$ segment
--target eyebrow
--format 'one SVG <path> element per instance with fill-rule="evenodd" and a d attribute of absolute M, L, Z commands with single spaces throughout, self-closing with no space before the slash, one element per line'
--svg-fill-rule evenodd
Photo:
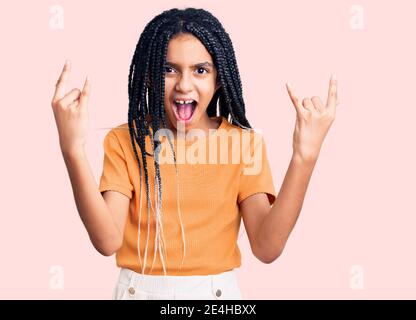
<path fill-rule="evenodd" d="M 213 64 L 209 62 L 201 62 L 203 63 L 198 63 L 190 67 L 202 67 L 206 66 L 213 67 Z M 175 63 L 167 61 L 166 64 L 172 66 L 176 68 L 180 66 L 179 65 Z"/>

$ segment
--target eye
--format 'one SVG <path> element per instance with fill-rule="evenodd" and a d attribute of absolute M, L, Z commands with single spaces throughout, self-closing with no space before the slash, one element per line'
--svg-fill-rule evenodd
<path fill-rule="evenodd" d="M 206 68 L 200 67 L 196 70 L 199 71 L 202 70 L 207 72 L 205 73 L 209 73 L 209 72 Z M 202 74 L 204 73 L 200 73 L 198 72 L 198 74 Z"/>
<path fill-rule="evenodd" d="M 164 69 L 165 73 L 171 73 L 171 70 L 175 70 L 173 68 L 169 66 L 165 66 Z"/>

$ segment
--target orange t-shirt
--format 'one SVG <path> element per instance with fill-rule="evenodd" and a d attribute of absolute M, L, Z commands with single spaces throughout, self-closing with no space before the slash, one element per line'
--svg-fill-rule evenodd
<path fill-rule="evenodd" d="M 241 266 L 241 255 L 237 242 L 241 219 L 238 206 L 241 201 L 256 193 L 266 193 L 271 205 L 275 201 L 276 195 L 263 137 L 253 130 L 246 130 L 232 124 L 222 115 L 219 128 L 202 139 L 186 141 L 181 145 L 173 139 L 177 163 L 178 179 L 176 179 L 175 165 L 168 159 L 173 159 L 167 140 L 162 138 L 162 147 L 159 160 L 162 191 L 162 218 L 166 255 L 165 263 L 167 275 L 205 275 L 221 273 Z M 110 130 L 103 140 L 104 154 L 103 170 L 99 186 L 100 192 L 111 190 L 120 192 L 130 199 L 129 213 L 126 223 L 122 247 L 116 253 L 117 266 L 130 269 L 139 273 L 143 271 L 137 252 L 140 196 L 140 180 L 139 167 L 131 144 L 128 124 L 126 123 Z M 150 210 L 150 232 L 145 274 L 164 275 L 161 259 L 157 253 L 154 260 L 155 214 Z M 142 170 L 142 204 L 140 228 L 140 242 L 141 262 L 143 262 L 147 236 L 147 197 L 140 149 L 135 142 Z M 153 210 L 155 206 L 155 169 L 150 138 L 146 136 L 146 149 L 149 154 L 146 158 L 149 176 L 149 189 Z M 186 254 L 182 264 L 183 245 L 180 219 L 184 230 Z M 180 218 L 177 205 L 177 194 L 179 194 Z M 149 272 L 153 262 L 153 269 Z"/>

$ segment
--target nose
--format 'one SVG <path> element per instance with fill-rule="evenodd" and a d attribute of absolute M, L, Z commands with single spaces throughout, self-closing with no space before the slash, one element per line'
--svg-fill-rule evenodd
<path fill-rule="evenodd" d="M 185 92 L 183 93 L 190 92 L 192 89 L 193 85 L 192 81 L 191 76 L 186 73 L 183 73 L 177 82 L 175 87 L 176 91 L 181 92 Z"/>

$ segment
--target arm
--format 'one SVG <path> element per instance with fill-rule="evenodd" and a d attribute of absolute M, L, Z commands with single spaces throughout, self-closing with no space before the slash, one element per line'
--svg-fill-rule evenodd
<path fill-rule="evenodd" d="M 241 202 L 241 210 L 252 250 L 255 256 L 264 263 L 270 263 L 279 257 L 298 218 L 302 207 L 308 185 L 324 139 L 335 117 L 335 113 L 338 102 L 337 95 L 337 82 L 334 74 L 330 81 L 327 104 L 323 105 L 319 97 L 304 98 L 301 105 L 291 86 L 287 84 L 288 93 L 296 109 L 297 118 L 293 141 L 293 155 L 282 186 L 273 206 L 269 208 L 269 203 L 264 193 L 253 195 Z"/>
<path fill-rule="evenodd" d="M 119 249 L 122 244 L 124 226 L 128 210 L 129 201 L 128 197 L 116 192 L 108 191 L 104 193 L 104 197 L 108 200 L 106 202 L 99 190 L 96 182 L 89 165 L 85 152 L 78 152 L 76 153 L 64 153 L 64 159 L 69 175 L 76 204 L 81 220 L 86 228 L 92 243 L 98 252 L 105 256 L 110 256 Z"/>
<path fill-rule="evenodd" d="M 281 188 L 274 204 L 271 209 L 267 197 L 264 193 L 256 194 L 242 201 L 240 205 L 241 210 L 253 253 L 259 260 L 265 263 L 270 263 L 277 259 L 282 253 L 289 236 L 294 227 L 300 213 L 313 169 L 316 161 L 306 161 L 294 155 L 291 160 Z"/>
<path fill-rule="evenodd" d="M 69 175 L 77 208 L 83 223 L 95 248 L 102 254 L 108 256 L 113 254 L 122 244 L 124 225 L 128 211 L 129 203 L 128 197 L 112 191 L 106 191 L 102 197 L 100 193 L 85 155 L 84 148 L 86 142 L 88 118 L 87 107 L 91 89 L 90 81 L 87 76 L 82 92 L 77 87 L 66 93 L 66 85 L 70 72 L 70 64 L 67 60 L 55 87 L 55 92 L 51 103 L 58 131 L 61 150 Z"/>

